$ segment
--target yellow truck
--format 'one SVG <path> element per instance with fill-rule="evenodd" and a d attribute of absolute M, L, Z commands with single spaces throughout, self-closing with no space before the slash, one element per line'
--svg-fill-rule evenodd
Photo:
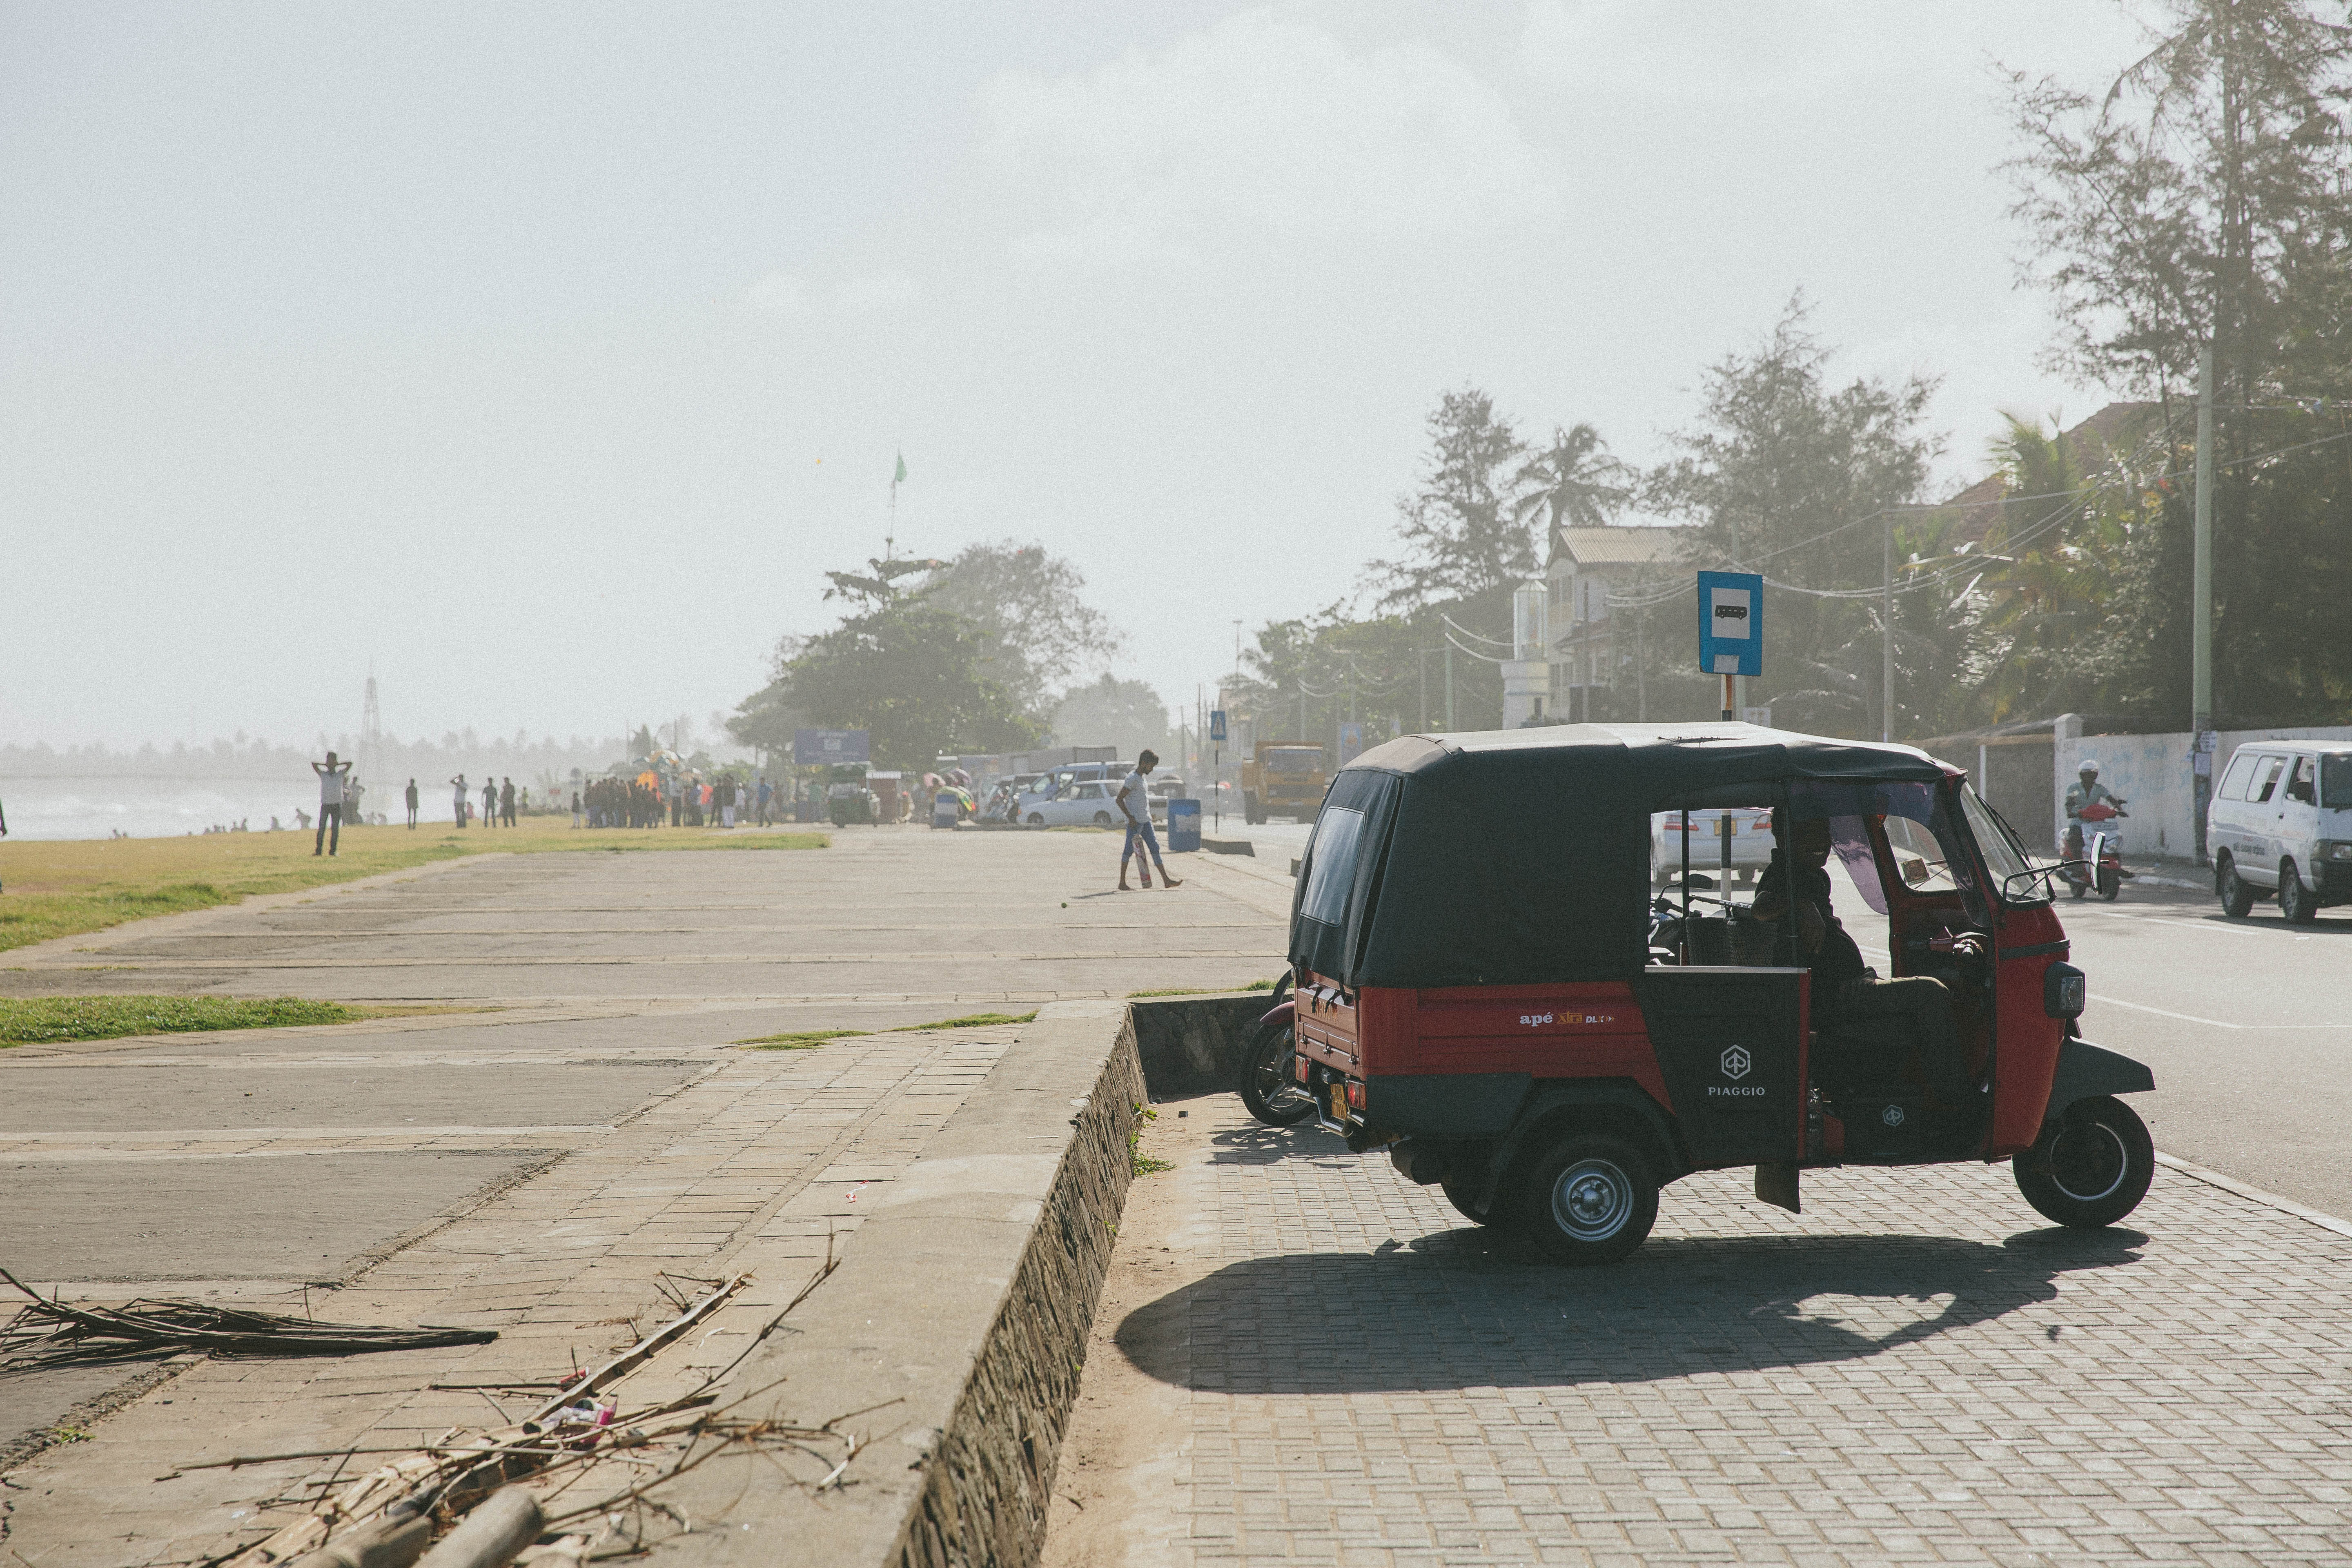
<path fill-rule="evenodd" d="M 1241 770 L 1245 822 L 1251 825 L 1265 823 L 1274 815 L 1288 815 L 1303 822 L 1312 820 L 1321 805 L 1328 783 L 1323 746 L 1297 742 L 1259 742 Z"/>

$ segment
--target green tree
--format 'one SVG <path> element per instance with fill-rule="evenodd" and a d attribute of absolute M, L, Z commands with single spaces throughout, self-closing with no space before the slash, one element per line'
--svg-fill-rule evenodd
<path fill-rule="evenodd" d="M 1399 499 L 1397 533 L 1405 549 L 1400 559 L 1373 563 L 1370 572 L 1381 588 L 1380 606 L 1406 612 L 1445 604 L 1490 607 L 1541 568 L 1535 531 L 1516 501 L 1516 467 L 1527 451 L 1508 420 L 1497 413 L 1488 394 L 1467 385 L 1445 394 L 1426 422 L 1431 448 L 1418 489 Z"/>
<path fill-rule="evenodd" d="M 1084 666 L 1112 658 L 1124 640 L 1106 617 L 1083 601 L 1084 577 L 1069 561 L 1049 554 L 1041 545 L 1008 539 L 968 546 L 945 563 L 935 563 L 925 590 L 933 602 L 964 616 L 994 635 L 998 648 L 998 679 L 1026 709 L 1042 710 L 1049 689 L 1068 682 Z"/>
<path fill-rule="evenodd" d="M 1706 371 L 1698 424 L 1672 437 L 1680 453 L 1648 477 L 1646 491 L 1657 509 L 1692 522 L 1686 542 L 1693 564 L 1763 572 L 1768 584 L 1769 655 L 1765 674 L 1749 698 L 1775 705 L 1775 723 L 1834 734 L 1875 734 L 1878 726 L 1879 644 L 1872 611 L 1862 594 L 1881 579 L 1883 533 L 1895 515 L 1916 501 L 1939 443 L 1921 427 L 1935 383 L 1916 375 L 1893 385 L 1871 376 L 1832 386 L 1826 368 L 1831 353 L 1806 328 L 1808 307 L 1799 296 L 1753 353 L 1729 355 Z"/>
<path fill-rule="evenodd" d="M 787 717 L 817 727 L 868 730 L 876 765 L 908 769 L 926 767 L 940 751 L 997 752 L 1034 745 L 1045 728 L 996 674 L 1002 649 L 994 633 L 904 584 L 916 572 L 935 572 L 943 563 L 869 562 L 869 574 L 827 573 L 834 585 L 827 596 L 849 599 L 853 609 L 835 628 L 803 640 L 788 637 L 780 647 L 775 679 L 740 704 L 729 728 L 743 743 L 782 746 L 790 738 L 774 732 Z"/>
<path fill-rule="evenodd" d="M 1134 758 L 1142 748 L 1164 749 L 1168 735 L 1168 706 L 1153 688 L 1141 680 L 1121 680 L 1106 672 L 1095 682 L 1073 687 L 1061 697 L 1055 709 L 1053 733 L 1055 743 L 1079 745 L 1113 745 L 1122 758 Z"/>
<path fill-rule="evenodd" d="M 2339 718 L 2352 703 L 2352 640 L 2329 631 L 2352 584 L 2352 473 L 2347 473 L 2341 400 L 2352 384 L 2352 162 L 2340 115 L 2352 86 L 2352 32 L 2305 0 L 2171 0 L 2168 23 L 2146 55 L 2095 95 L 2045 78 L 2011 78 L 2021 153 L 2010 164 L 2028 245 L 2021 274 L 2051 290 L 2063 331 L 2053 359 L 2081 375 L 2156 398 L 2165 406 L 2165 470 L 2117 554 L 2117 585 L 2098 636 L 2102 708 L 2169 724 L 2188 722 L 2190 615 L 2189 411 L 2180 404 L 2210 344 L 2217 383 L 2219 468 L 2215 506 L 2214 662 L 2216 707 L 2240 723 Z"/>
<path fill-rule="evenodd" d="M 1564 429 L 1556 426 L 1549 445 L 1533 453 L 1514 475 L 1518 492 L 1516 506 L 1521 516 L 1540 516 L 1550 529 L 1607 526 L 1631 498 L 1639 474 L 1613 456 L 1592 424 L 1581 422 Z"/>

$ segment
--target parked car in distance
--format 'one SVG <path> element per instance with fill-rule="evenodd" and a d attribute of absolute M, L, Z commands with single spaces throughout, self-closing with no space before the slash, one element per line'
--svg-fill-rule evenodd
<path fill-rule="evenodd" d="M 1775 844 L 1770 812 L 1749 809 L 1688 812 L 1689 863 L 1695 885 L 1703 875 L 1710 886 L 1722 876 L 1722 823 L 1727 815 L 1731 818 L 1733 880 L 1741 885 L 1751 883 L 1770 862 Z M 1659 889 L 1673 885 L 1682 874 L 1685 813 L 1678 811 L 1654 813 L 1651 821 L 1653 884 Z"/>
<path fill-rule="evenodd" d="M 1117 780 L 1072 780 L 1062 786 L 1051 799 L 1034 795 L 1023 800 L 1024 824 L 1034 826 L 1090 826 L 1108 827 L 1120 826 L 1123 820 L 1116 802 Z"/>
<path fill-rule="evenodd" d="M 2289 922 L 2308 923 L 2326 905 L 2352 903 L 2352 749 L 2340 742 L 2268 741 L 2240 745 L 2222 773 L 2208 808 L 2207 840 L 2214 867 L 2215 887 L 2226 916 L 2244 918 L 2256 900 L 2275 900 Z"/>

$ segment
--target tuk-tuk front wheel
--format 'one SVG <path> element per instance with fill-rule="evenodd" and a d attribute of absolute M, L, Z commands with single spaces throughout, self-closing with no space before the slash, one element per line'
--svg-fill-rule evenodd
<path fill-rule="evenodd" d="M 1578 1266 L 1606 1264 L 1622 1259 L 1641 1246 L 1655 1222 L 1659 1189 L 1643 1152 L 1625 1140 L 1603 1133 L 1576 1131 L 1557 1141 L 1529 1168 L 1530 1178 L 1520 1190 L 1518 1221 L 1536 1245 L 1555 1261 Z"/>
<path fill-rule="evenodd" d="M 2125 1102 L 2110 1096 L 2077 1101 L 2044 1129 L 2033 1149 L 2013 1160 L 2013 1176 L 2023 1197 L 2042 1215 L 2063 1226 L 2095 1229 L 2114 1224 L 2134 1211 L 2149 1188 L 2154 1166 L 2152 1139 L 2141 1120 Z"/>

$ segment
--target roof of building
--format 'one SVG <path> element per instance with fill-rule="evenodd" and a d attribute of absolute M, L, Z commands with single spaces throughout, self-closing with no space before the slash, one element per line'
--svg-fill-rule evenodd
<path fill-rule="evenodd" d="M 1606 526 L 1595 528 L 1561 528 L 1555 531 L 1553 560 L 1567 558 L 1579 566 L 1654 563 L 1678 559 L 1689 532 L 1685 528 L 1664 526 Z"/>

